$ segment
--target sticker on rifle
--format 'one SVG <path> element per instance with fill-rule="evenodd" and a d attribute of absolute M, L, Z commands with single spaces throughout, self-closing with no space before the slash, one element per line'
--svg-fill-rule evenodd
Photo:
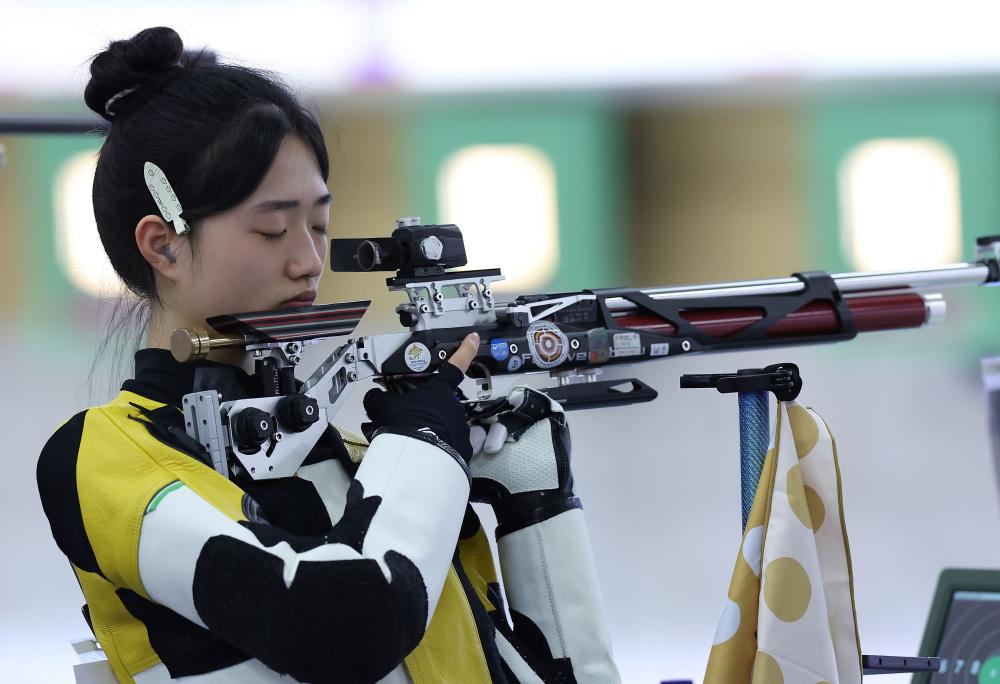
<path fill-rule="evenodd" d="M 537 321 L 528 327 L 526 335 L 530 356 L 538 367 L 546 369 L 556 367 L 567 359 L 569 343 L 565 334 L 554 324 L 548 321 Z"/>
<path fill-rule="evenodd" d="M 503 362 L 507 360 L 509 353 L 508 343 L 503 339 L 498 339 L 490 340 L 490 352 L 492 357 L 499 362 Z"/>
<path fill-rule="evenodd" d="M 594 364 L 606 363 L 610 360 L 611 354 L 609 336 L 608 332 L 606 328 L 596 328 L 588 331 L 589 363 Z"/>
<path fill-rule="evenodd" d="M 428 368 L 431 362 L 431 354 L 428 348 L 423 344 L 418 342 L 414 342 L 406 347 L 403 354 L 405 363 L 408 368 L 415 372 L 423 372 Z"/>
<path fill-rule="evenodd" d="M 669 353 L 669 343 L 655 343 L 650 345 L 650 356 L 667 356 Z"/>
<path fill-rule="evenodd" d="M 629 333 L 615 333 L 613 336 L 613 357 L 619 357 L 634 356 L 641 355 L 642 350 L 640 334 L 631 332 Z"/>
<path fill-rule="evenodd" d="M 509 359 L 507 366 L 508 371 L 515 372 L 522 367 L 522 361 L 520 357 L 516 355 L 512 355 Z"/>

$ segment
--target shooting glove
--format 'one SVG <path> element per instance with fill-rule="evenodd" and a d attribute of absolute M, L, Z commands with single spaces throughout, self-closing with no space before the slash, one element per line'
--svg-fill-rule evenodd
<path fill-rule="evenodd" d="M 489 502 L 495 510 L 498 521 L 498 537 L 543 521 L 569 509 L 580 507 L 580 500 L 574 495 L 570 459 L 571 444 L 568 425 L 562 407 L 542 393 L 527 387 L 517 387 L 508 395 L 504 410 L 486 420 L 474 422 L 469 432 L 474 454 L 471 460 L 473 500 Z"/>
<path fill-rule="evenodd" d="M 371 422 L 362 427 L 369 439 L 381 433 L 394 433 L 432 443 L 454 456 L 465 470 L 472 453 L 465 410 L 454 392 L 464 377 L 462 371 L 450 363 L 444 363 L 437 373 L 414 390 L 404 393 L 386 392 L 376 388 L 369 391 L 362 402 Z"/>

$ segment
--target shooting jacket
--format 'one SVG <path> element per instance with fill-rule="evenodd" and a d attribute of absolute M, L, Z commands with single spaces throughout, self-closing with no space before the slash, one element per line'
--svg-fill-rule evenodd
<path fill-rule="evenodd" d="M 567 559 L 589 552 L 578 511 L 571 511 L 500 540 L 506 582 L 521 582 L 523 596 L 548 596 L 545 609 L 533 620 L 517 609 L 505 610 L 487 537 L 468 501 L 469 477 L 466 464 L 436 445 L 402 434 L 379 434 L 371 444 L 330 427 L 293 478 L 257 481 L 240 474 L 228 479 L 215 471 L 185 432 L 180 398 L 208 378 L 226 400 L 259 395 L 253 377 L 234 367 L 208 362 L 178 364 L 166 350 L 146 349 L 136 354 L 136 375 L 110 403 L 78 413 L 59 428 L 44 447 L 37 468 L 39 493 L 57 545 L 67 556 L 85 597 L 84 613 L 119 681 L 145 683 L 192 676 L 197 682 L 488 682 L 605 681 L 610 652 L 605 643 L 588 643 L 593 630 L 582 629 L 580 638 L 558 620 L 560 597 L 597 594 L 567 571 L 559 581 L 558 560 L 546 561 L 543 548 L 556 544 Z M 593 663 L 572 662 L 569 653 L 593 653 Z"/>

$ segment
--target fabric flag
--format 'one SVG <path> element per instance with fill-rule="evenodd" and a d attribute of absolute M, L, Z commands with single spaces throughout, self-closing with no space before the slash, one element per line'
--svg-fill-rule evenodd
<path fill-rule="evenodd" d="M 774 432 L 736 562 L 725 607 L 717 629 L 704 680 L 705 684 L 860 684 L 862 678 L 861 657 L 854 605 L 852 569 L 841 495 L 842 488 L 835 441 L 823 419 L 810 409 L 793 402 L 779 402 Z"/>

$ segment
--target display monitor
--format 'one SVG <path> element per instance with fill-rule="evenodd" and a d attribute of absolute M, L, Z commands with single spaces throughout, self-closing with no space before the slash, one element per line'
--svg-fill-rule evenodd
<path fill-rule="evenodd" d="M 937 672 L 915 674 L 912 680 L 913 684 L 1000 684 L 1000 570 L 945 569 L 940 575 L 920 650 L 920 656 L 937 656 L 942 658 Z"/>

